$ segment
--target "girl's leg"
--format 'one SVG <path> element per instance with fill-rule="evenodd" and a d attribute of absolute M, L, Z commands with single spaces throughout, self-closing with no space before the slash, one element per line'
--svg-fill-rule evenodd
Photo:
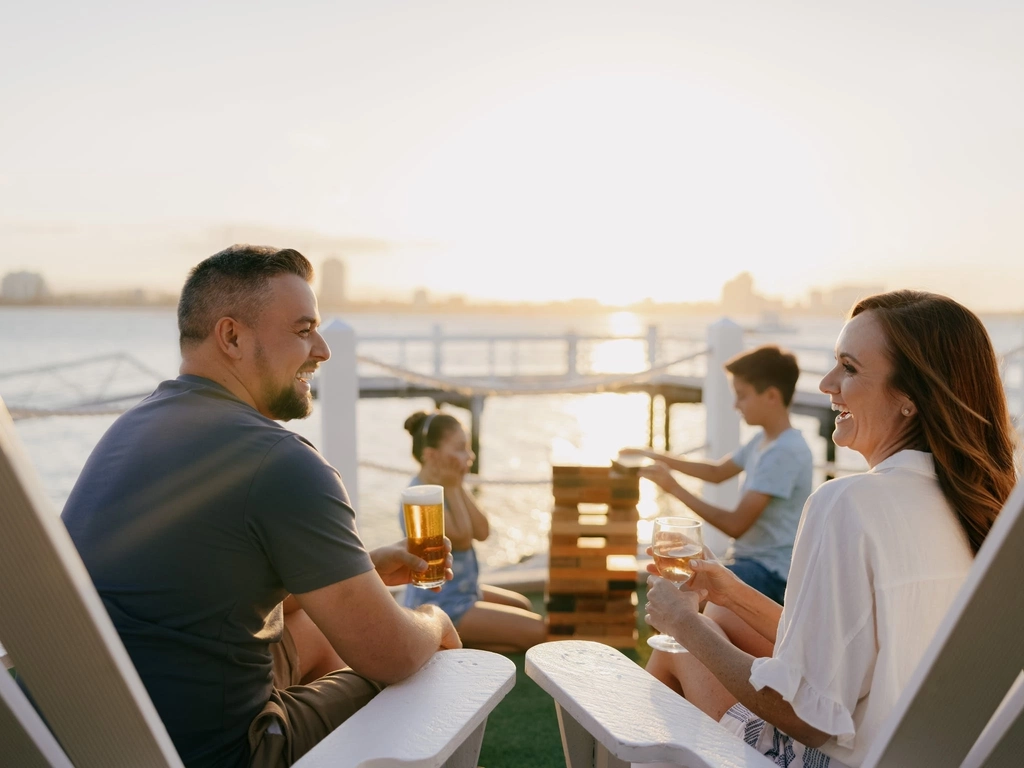
<path fill-rule="evenodd" d="M 490 602 L 478 601 L 463 615 L 456 627 L 463 642 L 464 646 L 502 653 L 512 653 L 523 652 L 534 645 L 544 642 L 547 634 L 545 622 L 541 615 L 521 608 Z"/>
<path fill-rule="evenodd" d="M 690 653 L 666 653 L 654 649 L 647 665 L 646 670 L 717 721 L 738 701 L 699 660 Z M 725 637 L 725 632 L 709 619 L 709 624 L 718 632 Z"/>
<path fill-rule="evenodd" d="M 502 588 L 488 585 L 481 585 L 481 589 L 483 594 L 483 600 L 487 602 L 515 607 L 532 612 L 532 604 L 528 598 L 517 592 Z"/>

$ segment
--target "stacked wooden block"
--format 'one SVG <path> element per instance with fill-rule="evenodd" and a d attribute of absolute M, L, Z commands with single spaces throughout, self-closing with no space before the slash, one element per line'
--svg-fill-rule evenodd
<path fill-rule="evenodd" d="M 549 571 L 545 596 L 549 640 L 582 639 L 597 641 L 619 648 L 634 647 L 637 641 L 636 619 L 637 611 L 636 570 L 639 482 L 637 474 L 616 472 L 609 466 L 562 465 L 553 467 L 552 485 L 554 498 L 549 549 Z"/>

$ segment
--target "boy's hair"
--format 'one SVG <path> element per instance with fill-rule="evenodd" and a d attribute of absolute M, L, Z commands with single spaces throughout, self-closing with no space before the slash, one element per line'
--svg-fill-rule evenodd
<path fill-rule="evenodd" d="M 786 407 L 790 406 L 800 372 L 795 355 L 789 352 L 785 352 L 775 345 L 763 345 L 752 350 L 741 353 L 728 360 L 723 368 L 735 377 L 741 378 L 753 386 L 758 393 L 762 393 L 769 387 L 778 388 Z"/>

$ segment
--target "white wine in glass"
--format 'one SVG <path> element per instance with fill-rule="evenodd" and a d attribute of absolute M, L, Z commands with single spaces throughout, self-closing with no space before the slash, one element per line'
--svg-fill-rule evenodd
<path fill-rule="evenodd" d="M 660 575 L 679 586 L 689 580 L 693 573 L 689 564 L 692 559 L 703 559 L 702 521 L 689 518 L 677 517 L 655 518 L 653 525 L 652 546 L 653 558 Z M 657 634 L 648 638 L 648 645 L 658 650 L 671 653 L 687 652 L 685 648 L 669 635 Z"/>

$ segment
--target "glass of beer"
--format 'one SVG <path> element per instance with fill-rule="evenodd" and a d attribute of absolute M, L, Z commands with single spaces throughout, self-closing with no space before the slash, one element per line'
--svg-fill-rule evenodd
<path fill-rule="evenodd" d="M 402 493 L 402 500 L 408 551 L 426 561 L 429 565 L 426 571 L 413 573 L 411 582 L 413 586 L 425 589 L 429 589 L 442 586 L 445 582 L 444 508 L 443 489 L 442 485 L 418 485 L 405 488 Z"/>
<path fill-rule="evenodd" d="M 703 559 L 702 521 L 681 517 L 655 518 L 653 526 L 652 543 L 653 558 L 660 574 L 664 578 L 680 586 L 692 576 L 693 572 L 689 565 L 690 559 Z M 686 648 L 669 635 L 655 634 L 648 638 L 648 646 L 669 653 L 686 652 Z"/>

